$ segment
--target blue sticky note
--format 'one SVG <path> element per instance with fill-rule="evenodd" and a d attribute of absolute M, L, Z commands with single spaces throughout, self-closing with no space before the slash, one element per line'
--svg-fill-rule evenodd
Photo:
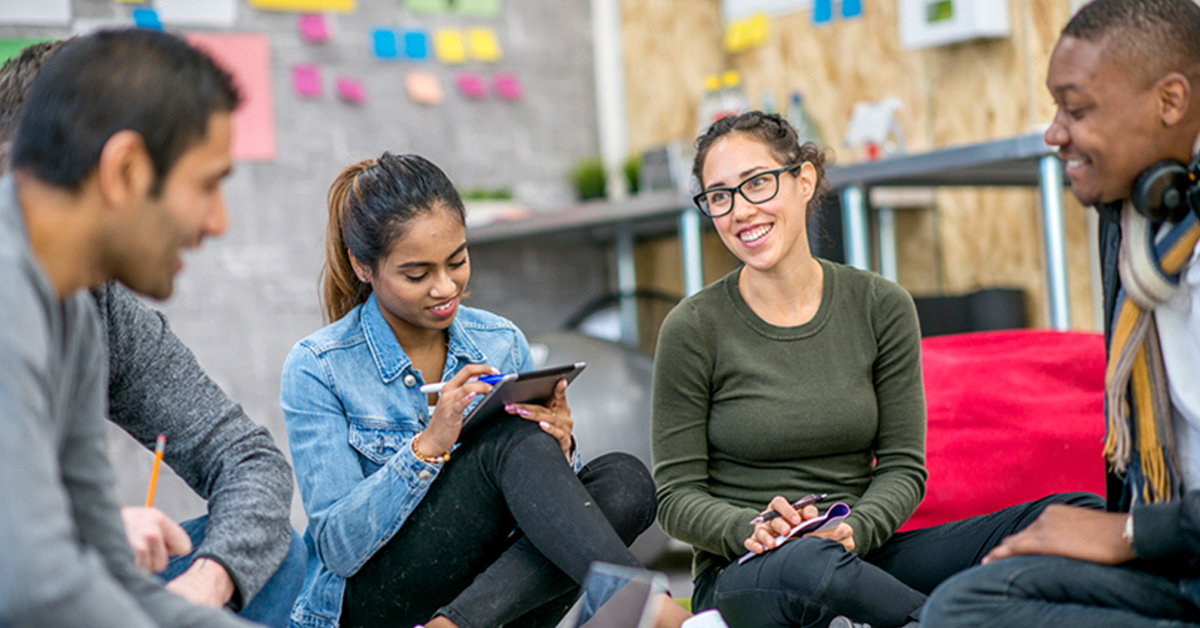
<path fill-rule="evenodd" d="M 861 17 L 862 13 L 862 0 L 842 0 L 841 12 L 842 18 L 854 18 Z"/>
<path fill-rule="evenodd" d="M 403 36 L 404 54 L 408 59 L 420 60 L 428 58 L 429 52 L 428 36 L 425 31 L 417 30 L 410 30 L 405 32 Z"/>
<path fill-rule="evenodd" d="M 382 28 L 377 28 L 372 31 L 373 48 L 375 55 L 381 59 L 393 59 L 398 57 L 398 53 L 396 37 L 396 33 L 390 29 Z"/>
<path fill-rule="evenodd" d="M 157 13 L 154 9 L 146 8 L 137 8 L 131 13 L 136 27 L 153 29 L 158 30 L 163 30 L 163 26 Z"/>
<path fill-rule="evenodd" d="M 833 17 L 832 6 L 832 0 L 815 0 L 813 4 L 813 10 L 812 19 L 814 24 L 826 24 L 831 22 Z"/>

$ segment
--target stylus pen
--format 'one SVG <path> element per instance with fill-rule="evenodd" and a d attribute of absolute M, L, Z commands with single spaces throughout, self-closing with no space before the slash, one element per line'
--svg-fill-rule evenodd
<path fill-rule="evenodd" d="M 817 501 L 817 500 L 825 498 L 828 494 L 810 494 L 791 504 L 793 508 L 798 510 L 804 506 Z M 750 521 L 751 524 L 757 524 L 766 522 L 782 515 L 778 512 L 773 510 L 757 516 Z"/>
<path fill-rule="evenodd" d="M 437 382 L 423 385 L 419 389 L 421 393 L 429 394 L 440 393 L 446 382 Z M 492 385 L 495 384 L 508 375 L 502 374 L 496 374 L 473 378 L 467 381 L 478 381 Z"/>

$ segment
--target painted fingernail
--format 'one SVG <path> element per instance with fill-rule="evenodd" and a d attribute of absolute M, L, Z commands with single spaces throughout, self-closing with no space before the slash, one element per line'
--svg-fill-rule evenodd
<path fill-rule="evenodd" d="M 509 403 L 504 406 L 506 412 L 512 413 L 516 411 L 516 406 L 513 404 Z"/>
<path fill-rule="evenodd" d="M 466 395 L 465 399 L 468 401 L 472 400 L 476 396 L 476 392 L 471 392 Z"/>
<path fill-rule="evenodd" d="M 542 429 L 546 430 L 550 429 L 550 426 L 548 422 L 544 421 L 539 421 L 539 425 Z"/>
<path fill-rule="evenodd" d="M 523 408 L 519 408 L 518 407 L 517 412 L 519 416 L 527 418 L 531 415 L 531 412 L 527 409 Z"/>

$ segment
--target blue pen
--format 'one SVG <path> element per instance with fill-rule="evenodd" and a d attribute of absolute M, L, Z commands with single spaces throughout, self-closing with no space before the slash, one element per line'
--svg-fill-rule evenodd
<path fill-rule="evenodd" d="M 419 389 L 421 393 L 429 394 L 440 393 L 446 382 L 437 382 L 423 385 Z M 467 381 L 478 381 L 492 385 L 496 384 L 508 375 L 502 374 L 495 374 L 474 378 Z"/>

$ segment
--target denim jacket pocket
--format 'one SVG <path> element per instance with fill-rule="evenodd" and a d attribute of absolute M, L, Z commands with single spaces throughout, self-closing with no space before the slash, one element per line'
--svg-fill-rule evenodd
<path fill-rule="evenodd" d="M 364 469 L 369 475 L 385 464 L 404 447 L 406 442 L 413 437 L 416 431 L 410 428 L 393 424 L 381 419 L 350 416 L 349 421 L 349 444 L 364 460 Z"/>

